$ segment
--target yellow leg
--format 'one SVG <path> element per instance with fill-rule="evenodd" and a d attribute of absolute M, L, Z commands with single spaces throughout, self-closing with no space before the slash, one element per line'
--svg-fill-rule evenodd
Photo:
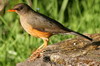
<path fill-rule="evenodd" d="M 48 38 L 42 38 L 44 42 L 38 49 L 44 49 L 48 44 Z"/>
<path fill-rule="evenodd" d="M 39 57 L 41 52 L 47 47 L 48 42 L 48 38 L 42 38 L 44 42 L 35 52 L 33 52 L 29 59 L 29 61 L 33 61 L 34 60 L 38 57 Z"/>

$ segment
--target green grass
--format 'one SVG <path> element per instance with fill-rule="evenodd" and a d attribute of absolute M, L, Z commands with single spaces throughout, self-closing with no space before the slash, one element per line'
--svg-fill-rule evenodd
<path fill-rule="evenodd" d="M 88 33 L 92 34 L 93 33 L 100 33 L 100 0 L 33 0 L 32 8 L 36 11 L 37 11 L 46 15 L 58 21 L 66 27 L 67 27 L 78 32 L 83 33 Z M 16 0 L 16 3 L 15 0 L 10 0 L 8 5 L 5 9 L 5 13 L 4 14 L 0 16 L 0 66 L 14 66 L 17 64 L 15 63 L 21 62 L 28 58 L 30 56 L 31 52 L 37 48 L 41 45 L 43 41 L 41 39 L 33 37 L 27 34 L 22 28 L 19 21 L 19 16 L 15 13 L 6 12 L 8 11 L 6 10 L 13 8 L 13 7 L 15 4 L 24 2 L 25 3 L 30 4 L 29 0 Z M 51 44 L 59 42 L 68 38 L 71 38 L 71 34 L 70 36 L 62 35 L 55 35 L 50 38 L 49 44 Z M 39 11 L 38 9 L 39 7 Z"/>

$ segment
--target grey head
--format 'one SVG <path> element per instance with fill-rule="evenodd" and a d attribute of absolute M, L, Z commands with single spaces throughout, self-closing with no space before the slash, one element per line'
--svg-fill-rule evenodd
<path fill-rule="evenodd" d="M 32 8 L 26 4 L 24 3 L 18 3 L 20 4 L 16 4 L 12 10 L 16 10 L 16 13 L 20 15 L 27 13 L 32 10 Z"/>

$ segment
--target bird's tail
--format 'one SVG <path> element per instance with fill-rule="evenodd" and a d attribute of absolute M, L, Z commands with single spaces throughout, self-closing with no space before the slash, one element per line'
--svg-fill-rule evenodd
<path fill-rule="evenodd" d="M 94 39 L 90 38 L 89 37 L 77 32 L 73 31 L 71 31 L 72 34 L 77 35 L 78 35 L 87 39 L 91 41 Z"/>

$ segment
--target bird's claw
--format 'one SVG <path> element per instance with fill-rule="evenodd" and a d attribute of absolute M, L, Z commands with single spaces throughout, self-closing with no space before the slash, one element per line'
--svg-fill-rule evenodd
<path fill-rule="evenodd" d="M 42 51 L 42 49 L 37 49 L 36 51 L 32 53 L 33 54 L 29 57 L 28 61 L 30 62 L 31 61 L 35 61 L 35 59 L 40 57 L 41 55 L 40 54 Z"/>

